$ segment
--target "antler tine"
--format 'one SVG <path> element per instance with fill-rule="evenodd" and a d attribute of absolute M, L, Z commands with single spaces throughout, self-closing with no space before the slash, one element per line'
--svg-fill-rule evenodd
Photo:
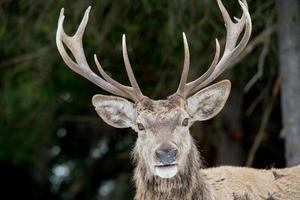
<path fill-rule="evenodd" d="M 201 76 L 195 80 L 187 84 L 186 85 L 189 68 L 190 62 L 190 55 L 189 53 L 187 40 L 185 34 L 183 33 L 184 42 L 185 56 L 184 65 L 180 83 L 178 89 L 176 93 L 184 98 L 185 98 L 187 94 L 186 92 L 198 85 L 206 79 L 212 74 L 219 59 L 220 51 L 220 46 L 218 41 L 216 38 L 216 50 L 214 58 L 208 70 Z"/>
<path fill-rule="evenodd" d="M 243 12 L 243 16 L 242 16 L 241 20 L 237 20 L 237 23 L 234 23 L 231 19 L 221 0 L 218 0 L 218 5 L 222 14 L 227 30 L 226 43 L 224 52 L 228 52 L 227 51 L 235 48 L 237 40 L 238 40 L 240 33 L 244 27 L 245 24 L 244 19 L 243 21 L 245 14 L 244 16 L 245 11 L 243 3 L 239 0 L 239 3 L 242 8 Z M 247 10 L 247 6 L 246 8 L 246 12 L 248 12 Z"/>
<path fill-rule="evenodd" d="M 133 87 L 129 87 L 122 84 L 118 82 L 112 78 L 105 72 L 97 58 L 96 54 L 94 54 L 94 59 L 99 72 L 105 80 L 113 85 L 123 91 L 127 94 L 131 96 L 134 100 L 135 101 L 139 101 L 144 97 L 141 93 L 137 93 L 135 89 Z"/>
<path fill-rule="evenodd" d="M 222 14 L 225 24 L 227 32 L 225 49 L 223 54 L 220 60 L 219 59 L 220 49 L 218 40 L 216 40 L 216 53 L 213 61 L 207 72 L 197 79 L 187 84 L 185 84 L 183 92 L 180 94 L 185 98 L 199 90 L 204 87 L 210 83 L 220 75 L 236 58 L 245 48 L 249 40 L 251 35 L 252 27 L 251 18 L 248 10 L 248 6 L 246 0 L 239 0 L 239 3 L 243 11 L 243 15 L 242 15 L 241 19 L 237 19 L 237 23 L 234 23 L 231 18 L 223 4 L 221 0 L 217 0 L 219 8 Z M 238 39 L 240 35 L 244 29 L 244 33 L 240 42 L 237 44 Z"/>
<path fill-rule="evenodd" d="M 186 36 L 184 32 L 182 33 L 183 37 L 184 51 L 184 62 L 183 69 L 180 82 L 176 93 L 180 95 L 184 92 L 185 86 L 187 81 L 189 69 L 190 63 L 190 57 L 189 48 Z"/>
<path fill-rule="evenodd" d="M 126 38 L 125 34 L 123 34 L 122 37 L 122 50 L 124 63 L 129 80 L 132 86 L 136 91 L 138 93 L 141 95 L 142 95 L 142 93 L 137 82 L 133 72 L 132 69 L 129 59 L 127 51 Z"/>
<path fill-rule="evenodd" d="M 235 49 L 234 56 L 237 56 L 243 51 L 247 44 L 251 36 L 252 28 L 251 18 L 248 10 L 248 6 L 246 0 L 240 1 L 242 0 L 239 0 L 239 3 L 243 11 L 243 15 L 241 19 L 238 23 L 241 23 L 243 19 L 244 20 L 245 26 L 245 32 L 241 41 Z"/>
<path fill-rule="evenodd" d="M 122 42 L 123 57 L 126 70 L 128 76 L 132 87 L 129 87 L 122 84 L 118 82 L 112 78 L 105 72 L 97 58 L 97 57 L 94 53 L 94 59 L 99 72 L 105 80 L 134 98 L 136 102 L 137 101 L 140 101 L 144 96 L 141 91 L 134 76 L 129 60 L 126 45 L 125 36 L 123 33 Z"/>
<path fill-rule="evenodd" d="M 99 72 L 100 72 L 101 75 L 105 80 L 121 90 L 127 93 L 127 91 L 131 88 L 129 87 L 124 85 L 118 82 L 112 78 L 105 72 L 98 59 L 96 54 L 94 54 L 94 60 Z"/>
<path fill-rule="evenodd" d="M 78 73 L 82 72 L 82 71 L 86 72 L 89 67 L 84 54 L 82 46 L 82 38 L 88 19 L 91 6 L 85 12 L 84 16 L 75 34 L 71 37 L 66 34 L 63 28 L 63 24 L 65 16 L 64 15 L 64 9 L 61 10 L 59 19 L 56 37 L 56 41 L 59 52 L 60 52 L 63 59 L 68 66 L 74 71 Z M 64 42 L 71 51 L 74 56 L 77 63 L 76 63 L 70 58 L 63 45 Z"/>
<path fill-rule="evenodd" d="M 210 66 L 206 72 L 201 76 L 195 80 L 191 82 L 186 85 L 186 89 L 184 95 L 185 97 L 192 93 L 194 93 L 197 88 L 201 87 L 201 85 L 205 80 L 209 78 L 214 71 L 218 63 L 220 55 L 220 46 L 217 38 L 216 41 L 216 50 L 213 61 L 212 62 Z"/>
<path fill-rule="evenodd" d="M 80 24 L 76 32 L 72 37 L 67 35 L 63 29 L 64 15 L 64 9 L 61 10 L 58 22 L 57 32 L 56 37 L 56 41 L 57 47 L 64 61 L 70 69 L 81 75 L 100 87 L 105 90 L 113 94 L 124 97 L 130 99 L 134 101 L 139 101 L 143 96 L 139 89 L 134 88 L 122 85 L 113 79 L 108 76 L 102 68 L 96 57 L 94 55 L 96 64 L 103 78 L 94 73 L 90 68 L 87 62 L 83 48 L 82 42 L 82 38 L 87 24 L 91 7 L 88 7 Z M 64 44 L 68 47 L 75 58 L 76 62 L 74 62 L 65 49 Z"/>

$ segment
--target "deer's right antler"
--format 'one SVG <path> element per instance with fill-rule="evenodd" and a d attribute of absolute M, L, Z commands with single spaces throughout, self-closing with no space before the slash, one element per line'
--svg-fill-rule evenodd
<path fill-rule="evenodd" d="M 247 3 L 246 0 L 239 0 L 239 3 L 243 11 L 243 15 L 240 19 L 236 18 L 234 19 L 238 22 L 234 23 L 231 19 L 230 16 L 221 1 L 222 0 L 217 0 L 221 12 L 224 20 L 227 31 L 227 35 L 225 49 L 223 55 L 219 61 L 220 49 L 218 40 L 216 38 L 216 51 L 215 56 L 211 65 L 207 71 L 201 76 L 195 80 L 187 84 L 188 70 L 189 72 L 190 59 L 188 45 L 186 37 L 184 33 L 183 34 L 184 51 L 185 55 L 184 60 L 184 64 L 180 82 L 177 91 L 174 95 L 178 95 L 185 99 L 189 96 L 193 94 L 206 86 L 214 80 L 229 66 L 245 48 L 250 38 L 251 33 L 252 29 L 252 25 Z M 243 30 L 245 30 L 241 41 L 237 44 L 238 39 Z"/>
<path fill-rule="evenodd" d="M 87 62 L 83 48 L 82 42 L 82 38 L 87 24 L 91 7 L 88 7 L 80 24 L 77 31 L 72 37 L 67 35 L 63 29 L 64 15 L 64 9 L 61 10 L 59 19 L 56 37 L 56 42 L 58 50 L 67 66 L 74 71 L 110 93 L 130 99 L 136 102 L 142 100 L 144 97 L 140 89 L 133 73 L 132 68 L 130 64 L 127 51 L 125 35 L 123 35 L 122 39 L 122 43 L 123 57 L 126 70 L 132 87 L 126 86 L 117 82 L 108 75 L 106 73 L 101 66 L 95 54 L 94 57 L 95 61 L 98 68 L 103 78 L 99 76 L 91 70 Z M 76 62 L 73 61 L 68 54 L 64 47 L 64 43 L 68 47 L 75 58 Z"/>

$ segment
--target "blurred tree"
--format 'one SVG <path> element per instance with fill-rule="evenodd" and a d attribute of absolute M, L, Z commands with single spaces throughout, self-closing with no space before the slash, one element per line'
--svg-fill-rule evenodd
<path fill-rule="evenodd" d="M 285 154 L 287 162 L 287 165 L 292 166 L 300 163 L 300 105 L 299 107 L 300 99 L 300 29 L 300 0 L 277 0 L 278 24 L 279 57 L 280 63 L 280 72 L 282 80 L 282 91 L 281 96 L 283 120 L 283 126 L 282 135 L 285 139 Z"/>

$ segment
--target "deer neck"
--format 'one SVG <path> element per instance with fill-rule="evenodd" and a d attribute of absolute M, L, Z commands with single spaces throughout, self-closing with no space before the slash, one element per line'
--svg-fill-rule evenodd
<path fill-rule="evenodd" d="M 197 149 L 194 143 L 193 144 L 187 162 L 185 169 L 177 174 L 174 178 L 170 179 L 163 179 L 156 176 L 148 176 L 145 165 L 144 166 L 143 161 L 139 160 L 137 161 L 137 165 L 135 171 L 135 175 L 134 177 L 137 191 L 135 198 L 137 200 L 158 200 L 162 199 L 169 200 L 197 199 L 202 200 L 205 189 L 204 178 L 200 170 L 202 165 L 201 158 Z"/>

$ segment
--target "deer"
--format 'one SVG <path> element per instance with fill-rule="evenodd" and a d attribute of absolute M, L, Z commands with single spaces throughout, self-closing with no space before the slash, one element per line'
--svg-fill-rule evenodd
<path fill-rule="evenodd" d="M 212 62 L 205 73 L 191 82 L 187 82 L 190 63 L 189 47 L 185 33 L 183 33 L 184 59 L 183 68 L 178 88 L 175 93 L 162 100 L 154 100 L 144 95 L 139 86 L 133 72 L 128 55 L 125 35 L 122 36 L 122 53 L 125 67 L 131 86 L 123 85 L 108 75 L 101 65 L 96 55 L 93 56 L 100 75 L 92 71 L 86 59 L 82 42 L 83 35 L 87 24 L 91 7 L 88 7 L 76 32 L 73 36 L 67 35 L 63 29 L 64 11 L 62 7 L 58 21 L 56 40 L 58 50 L 65 64 L 72 70 L 114 96 L 98 94 L 92 97 L 92 103 L 97 113 L 107 124 L 117 128 L 132 128 L 138 135 L 133 151 L 133 160 L 135 164 L 134 179 L 136 189 L 135 200 L 142 200 L 256 200 L 261 199 L 270 200 L 289 199 L 300 200 L 300 166 L 280 169 L 258 169 L 242 167 L 228 166 L 205 168 L 195 142 L 189 131 L 190 126 L 195 122 L 209 120 L 218 114 L 224 106 L 228 98 L 231 88 L 231 83 L 228 79 L 211 84 L 217 77 L 237 59 L 246 47 L 250 38 L 252 30 L 252 24 L 246 0 L 238 0 L 243 15 L 233 21 L 221 0 L 216 1 L 223 17 L 227 33 L 223 55 L 220 57 L 220 44 L 216 38 L 216 51 Z M 72 59 L 66 51 L 65 46 L 69 49 L 75 59 Z"/>

